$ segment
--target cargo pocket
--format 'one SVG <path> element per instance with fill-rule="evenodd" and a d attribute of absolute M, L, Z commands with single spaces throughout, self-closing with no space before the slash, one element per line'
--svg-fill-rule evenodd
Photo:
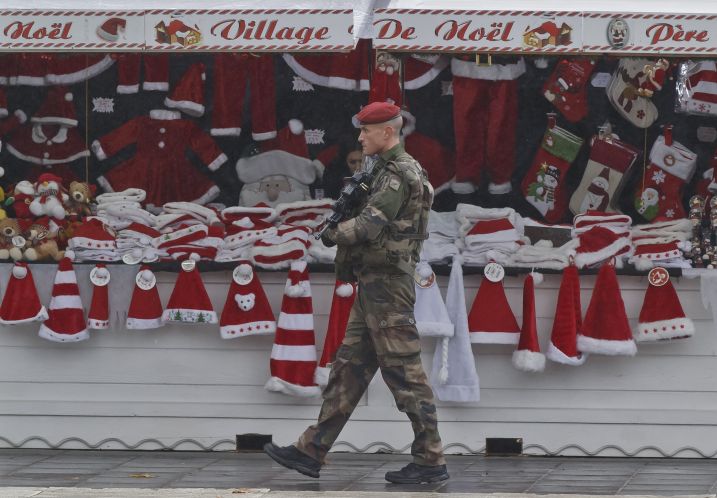
<path fill-rule="evenodd" d="M 416 329 L 414 316 L 412 312 L 387 312 L 378 317 L 378 330 L 372 332 L 372 337 L 377 355 L 384 357 L 398 357 L 415 355 L 420 352 L 420 340 Z"/>

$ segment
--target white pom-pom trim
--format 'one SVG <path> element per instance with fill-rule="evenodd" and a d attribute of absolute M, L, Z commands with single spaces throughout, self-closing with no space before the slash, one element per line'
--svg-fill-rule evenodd
<path fill-rule="evenodd" d="M 73 95 L 71 92 L 67 92 L 64 96 L 65 100 L 69 102 L 73 101 Z"/>
<path fill-rule="evenodd" d="M 64 256 L 67 258 L 71 261 L 74 261 L 75 257 L 75 254 L 73 250 L 67 249 L 66 251 L 65 249 Z"/>
<path fill-rule="evenodd" d="M 149 281 L 152 279 L 153 274 L 151 270 L 146 269 L 141 272 L 141 277 L 140 277 L 142 280 Z"/>
<path fill-rule="evenodd" d="M 301 297 L 305 294 L 305 290 L 304 287 L 300 284 L 296 284 L 296 285 L 287 286 L 285 294 L 289 297 L 294 297 L 292 298 Z"/>
<path fill-rule="evenodd" d="M 189 255 L 188 259 L 196 262 L 200 260 L 201 258 L 202 257 L 198 254 L 193 252 Z"/>
<path fill-rule="evenodd" d="M 344 283 L 337 286 L 337 287 L 335 292 L 337 296 L 342 297 L 348 297 L 352 295 L 354 291 L 354 289 L 352 285 L 348 283 Z"/>
<path fill-rule="evenodd" d="M 539 285 L 543 282 L 544 278 L 543 274 L 536 272 L 531 272 L 530 275 L 533 279 L 534 285 Z"/>
<path fill-rule="evenodd" d="M 294 135 L 298 135 L 302 133 L 304 131 L 304 127 L 303 122 L 297 119 L 290 119 L 288 122 L 288 126 L 290 130 Z"/>
<path fill-rule="evenodd" d="M 419 263 L 416 268 L 416 271 L 419 276 L 423 278 L 429 278 L 433 273 L 433 271 L 431 267 L 428 263 Z"/>
<path fill-rule="evenodd" d="M 26 277 L 27 273 L 27 268 L 24 266 L 21 266 L 17 265 L 13 267 L 12 272 L 13 276 L 18 279 L 22 279 Z"/>

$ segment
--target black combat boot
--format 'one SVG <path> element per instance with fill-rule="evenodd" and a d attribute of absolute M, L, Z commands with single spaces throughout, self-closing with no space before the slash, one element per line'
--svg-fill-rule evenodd
<path fill-rule="evenodd" d="M 432 483 L 449 479 L 446 465 L 430 466 L 425 466 L 412 463 L 410 463 L 398 471 L 386 472 L 385 479 L 391 483 L 404 484 L 409 484 Z"/>
<path fill-rule="evenodd" d="M 275 461 L 283 466 L 297 471 L 307 476 L 314 478 L 319 478 L 319 472 L 321 467 L 321 463 L 306 455 L 301 452 L 293 445 L 282 447 L 277 446 L 272 443 L 268 443 L 264 445 L 264 452 L 270 456 Z"/>

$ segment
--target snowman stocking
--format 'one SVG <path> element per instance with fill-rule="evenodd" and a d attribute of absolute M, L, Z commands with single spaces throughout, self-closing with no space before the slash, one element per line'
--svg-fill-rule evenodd
<path fill-rule="evenodd" d="M 595 67 L 595 61 L 581 59 L 561 60 L 557 65 L 554 71 L 543 86 L 543 94 L 561 113 L 567 120 L 574 123 L 583 119 L 588 114 L 587 97 L 587 82 Z"/>
<path fill-rule="evenodd" d="M 571 197 L 569 206 L 572 213 L 576 215 L 591 210 L 607 212 L 617 212 L 617 198 L 631 167 L 639 154 L 638 150 L 608 135 L 604 137 L 594 137 L 589 159 L 579 185 Z"/>
<path fill-rule="evenodd" d="M 635 206 L 639 214 L 649 221 L 657 219 L 677 219 L 686 217 L 686 212 L 682 203 L 683 188 L 690 180 L 696 168 L 696 154 L 677 142 L 672 141 L 670 135 L 666 133 L 667 137 L 659 135 L 652 148 L 650 154 L 650 163 L 645 172 L 644 181 L 637 188 L 634 195 Z"/>
<path fill-rule="evenodd" d="M 555 125 L 551 122 L 552 126 L 547 129 L 542 140 L 541 145 L 534 158 L 530 169 L 524 178 L 521 185 L 522 192 L 527 201 L 535 207 L 547 221 L 553 223 L 562 219 L 567 209 L 567 199 L 565 178 L 583 143 L 582 139 Z"/>

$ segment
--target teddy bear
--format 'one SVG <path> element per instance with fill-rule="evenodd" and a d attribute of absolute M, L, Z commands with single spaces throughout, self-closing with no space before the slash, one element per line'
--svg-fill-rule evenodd
<path fill-rule="evenodd" d="M 37 261 L 50 260 L 59 261 L 64 257 L 65 251 L 60 250 L 56 239 L 58 231 L 50 229 L 53 224 L 48 218 L 42 218 L 35 221 L 28 229 L 25 233 L 27 239 L 31 245 L 25 251 L 25 258 L 29 261 Z"/>
<path fill-rule="evenodd" d="M 73 220 L 82 218 L 92 215 L 91 204 L 95 191 L 95 186 L 84 182 L 72 181 L 68 190 L 68 198 L 65 202 L 65 206 L 68 217 Z"/>
<path fill-rule="evenodd" d="M 6 260 L 12 258 L 15 262 L 23 258 L 25 249 L 28 247 L 28 242 L 22 235 L 21 221 L 13 218 L 5 218 L 0 220 L 0 260 Z"/>
<path fill-rule="evenodd" d="M 65 219 L 66 213 L 63 204 L 63 200 L 68 196 L 63 192 L 62 185 L 62 179 L 51 173 L 43 173 L 38 179 L 34 186 L 35 187 L 36 197 L 30 204 L 30 212 L 35 216 L 49 216 L 55 219 L 60 220 Z"/>
<path fill-rule="evenodd" d="M 21 219 L 30 219 L 34 218 L 33 214 L 30 211 L 30 205 L 35 197 L 35 190 L 33 184 L 26 180 L 24 180 L 17 183 L 14 187 L 12 195 L 8 200 L 8 204 L 12 206 L 16 218 Z"/>

